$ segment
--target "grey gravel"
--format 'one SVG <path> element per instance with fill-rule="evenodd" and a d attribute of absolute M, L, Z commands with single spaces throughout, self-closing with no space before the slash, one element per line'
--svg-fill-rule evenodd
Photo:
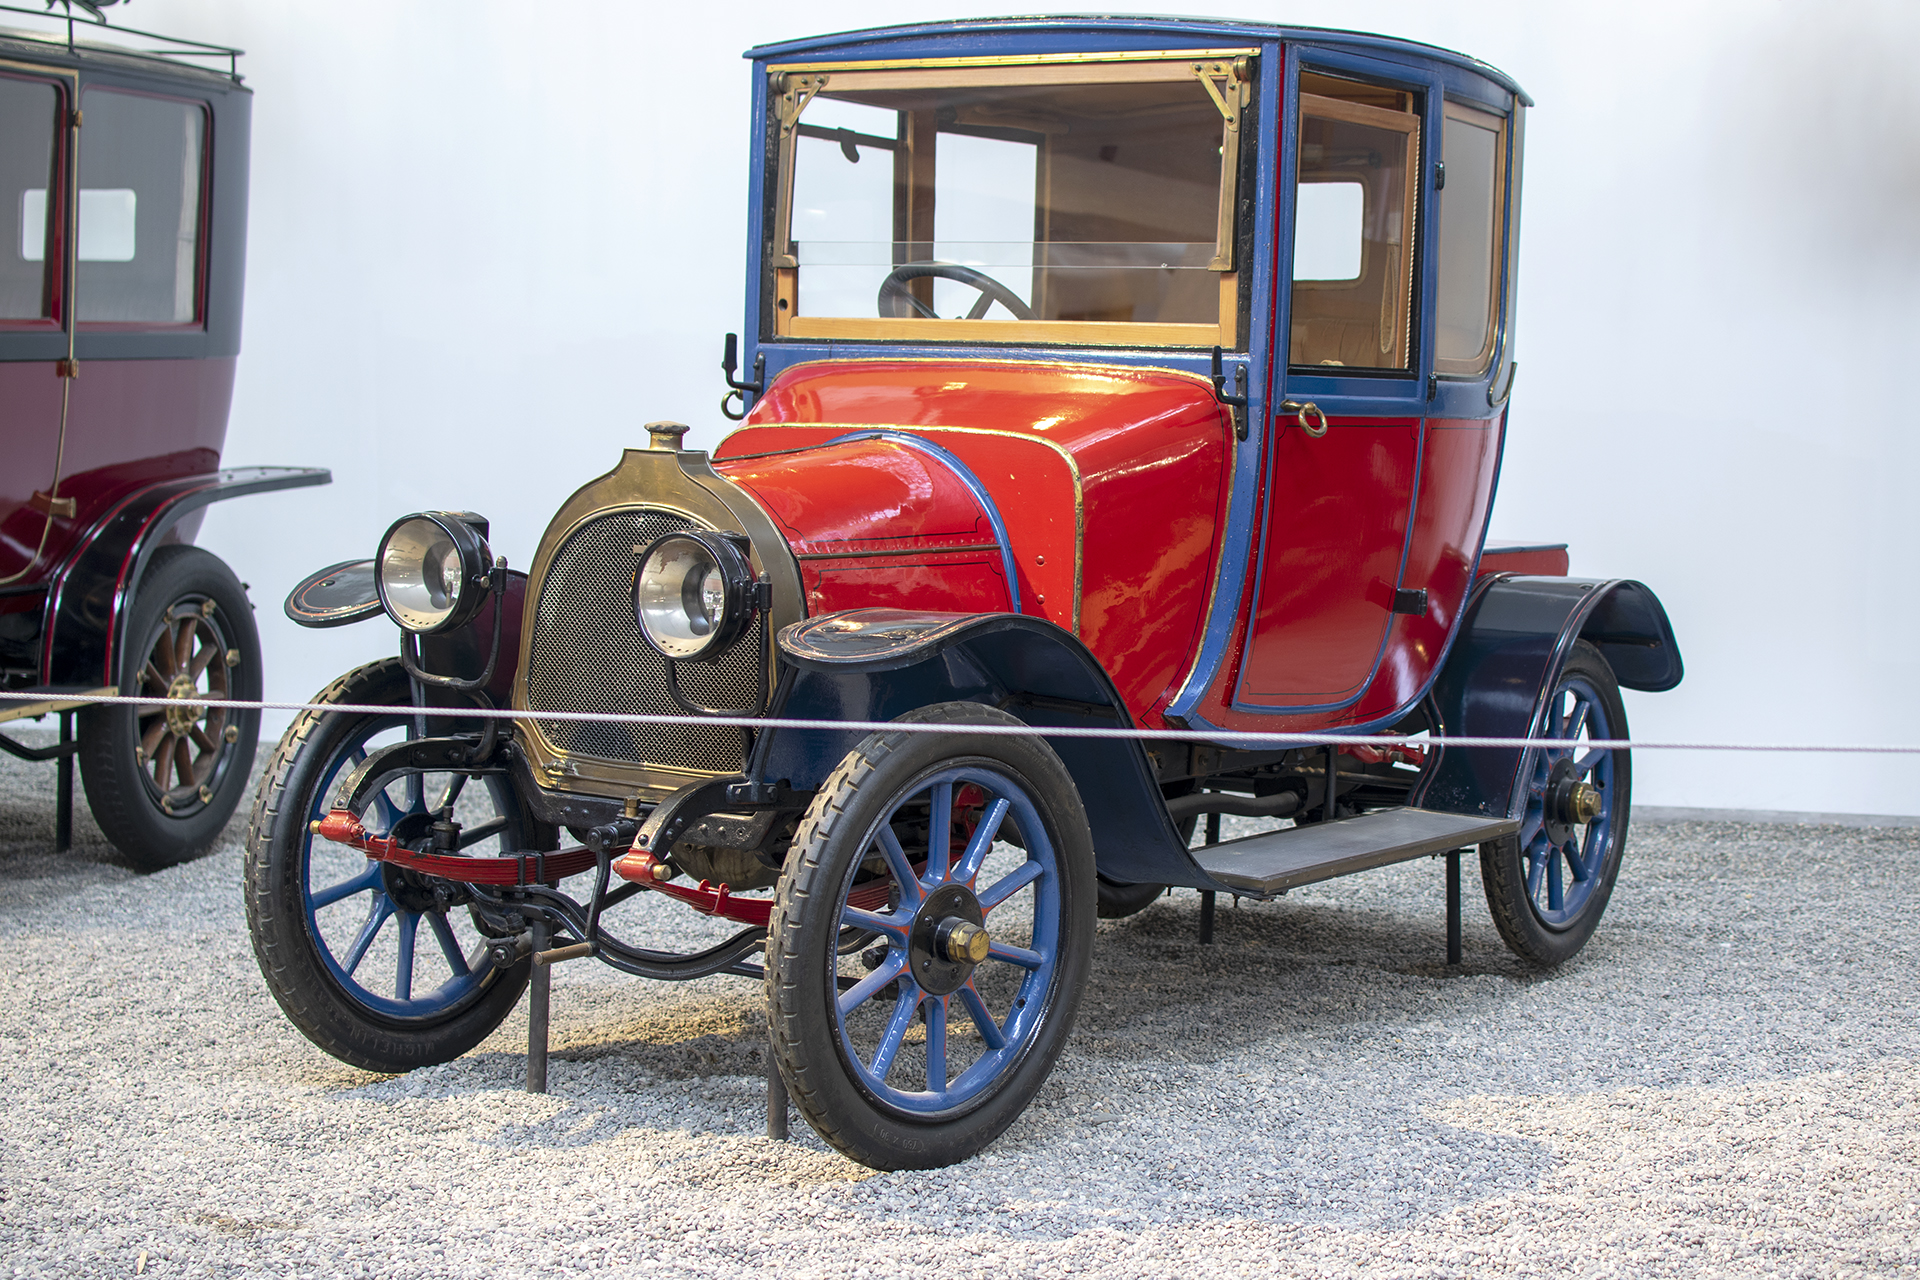
<path fill-rule="evenodd" d="M 1221 902 L 1216 944 L 1197 944 L 1198 897 L 1183 891 L 1099 932 L 1093 982 L 1069 1051 L 1034 1106 L 987 1155 L 938 1173 L 876 1175 L 827 1150 L 797 1117 L 791 1144 L 765 1139 L 760 990 L 740 978 L 654 985 L 584 962 L 556 971 L 550 1095 L 523 1094 L 524 1016 L 461 1061 L 395 1078 L 354 1071 L 316 1051 L 279 1016 L 256 971 L 239 905 L 239 823 L 208 858 L 148 877 L 123 868 L 80 807 L 73 852 L 53 854 L 52 768 L 0 761 L 0 1051 L 0 1276 L 942 1276 L 1891 1275 L 1920 1273 L 1920 1039 L 1913 916 L 1920 829 L 1677 822 L 1637 830 L 1607 922 L 1584 954 L 1551 976 L 1527 970 L 1500 947 L 1469 866 L 1465 965 L 1445 967 L 1440 863 L 1425 861 L 1297 892 L 1271 904 Z M 648 909 L 665 938 L 714 927 L 666 905 Z"/>

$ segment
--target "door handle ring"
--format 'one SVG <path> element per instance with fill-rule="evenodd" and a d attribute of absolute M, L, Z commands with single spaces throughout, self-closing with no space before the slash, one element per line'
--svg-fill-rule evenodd
<path fill-rule="evenodd" d="M 1279 405 L 1281 412 L 1294 413 L 1299 426 L 1312 438 L 1324 437 L 1328 429 L 1328 419 L 1322 410 L 1313 402 L 1300 403 L 1288 399 Z M 1317 428 L 1312 421 L 1316 417 L 1318 421 Z"/>

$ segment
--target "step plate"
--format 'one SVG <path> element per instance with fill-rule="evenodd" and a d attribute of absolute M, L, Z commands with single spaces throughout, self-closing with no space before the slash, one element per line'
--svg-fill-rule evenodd
<path fill-rule="evenodd" d="M 1194 850 L 1192 855 L 1199 866 L 1220 884 L 1251 896 L 1270 896 L 1304 885 L 1359 871 L 1470 846 L 1516 832 L 1518 821 L 1403 808 L 1265 833 Z"/>

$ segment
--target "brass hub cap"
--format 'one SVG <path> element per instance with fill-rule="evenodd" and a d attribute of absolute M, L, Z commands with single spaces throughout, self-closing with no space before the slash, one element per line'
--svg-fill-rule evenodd
<path fill-rule="evenodd" d="M 986 959 L 992 941 L 984 927 L 984 914 L 976 897 L 967 886 L 950 882 L 929 894 L 916 913 L 908 938 L 908 961 L 913 981 L 931 995 L 947 995 L 965 985 L 977 964 Z"/>

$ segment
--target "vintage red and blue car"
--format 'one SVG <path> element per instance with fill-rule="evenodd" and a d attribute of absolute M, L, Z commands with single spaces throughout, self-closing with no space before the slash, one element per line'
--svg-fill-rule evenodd
<path fill-rule="evenodd" d="M 1022 1112 L 1062 1052 L 1092 963 L 1096 919 L 1141 911 L 1171 886 L 1257 898 L 1393 862 L 1477 848 L 1493 920 L 1518 954 L 1548 966 L 1579 952 L 1605 910 L 1628 833 L 1630 774 L 1627 727 L 1620 691 L 1677 685 L 1682 661 L 1662 604 L 1638 581 L 1570 579 L 1565 547 L 1487 545 L 1511 388 L 1524 92 L 1477 60 L 1400 39 L 1230 21 L 1095 17 L 936 22 L 754 48 L 745 344 L 726 340 L 727 415 L 741 421 L 712 454 L 684 448 L 685 425 L 662 421 L 557 511 L 524 574 L 492 554 L 480 514 L 429 510 L 398 519 L 369 560 L 329 566 L 293 591 L 289 615 L 320 627 L 384 613 L 402 628 L 400 655 L 345 674 L 290 728 L 264 778 L 249 832 L 246 896 L 255 945 L 272 992 L 301 1031 L 345 1062 L 395 1072 L 461 1055 L 497 1028 L 542 964 L 582 955 L 657 980 L 734 973 L 763 978 L 778 1075 L 824 1140 L 873 1168 L 934 1167 L 978 1153 Z M 669 897 L 742 927 L 698 953 L 648 945 L 638 898 Z M 1220 814 L 1267 819 L 1258 835 L 1218 840 Z M 1463 735 L 1517 740 L 1504 748 L 1447 745 Z"/>
<path fill-rule="evenodd" d="M 236 71 L 240 50 L 105 26 L 100 0 L 60 16 L 7 6 L 0 42 L 0 368 L 0 692 L 0 723 L 57 716 L 60 741 L 37 746 L 0 734 L 0 748 L 25 759 L 59 761 L 56 847 L 69 846 L 74 758 L 99 829 L 135 867 L 161 868 L 208 849 L 246 796 L 260 727 L 257 709 L 201 706 L 204 701 L 258 701 L 263 688 L 261 650 L 247 593 L 226 563 L 193 543 L 209 503 L 264 491 L 327 483 L 321 468 L 221 467 L 240 344 L 252 94 Z M 89 701 L 119 694 L 161 700 L 146 707 Z"/>

